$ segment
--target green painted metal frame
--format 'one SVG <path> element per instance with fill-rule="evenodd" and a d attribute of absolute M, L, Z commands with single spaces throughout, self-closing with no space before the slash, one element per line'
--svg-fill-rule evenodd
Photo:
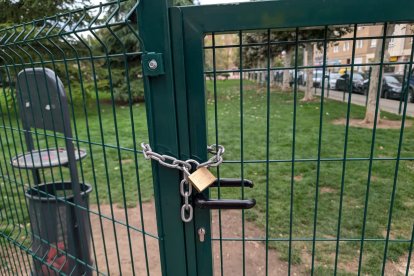
<path fill-rule="evenodd" d="M 359 24 L 379 22 L 395 22 L 414 21 L 414 16 L 411 12 L 414 8 L 414 2 L 407 0 L 400 1 L 396 6 L 394 1 L 387 0 L 379 1 L 372 0 L 362 1 L 353 0 L 349 1 L 334 0 L 330 1 L 279 0 L 275 1 L 254 2 L 224 5 L 177 7 L 170 8 L 173 48 L 176 97 L 179 122 L 189 122 L 178 125 L 180 134 L 184 134 L 189 137 L 180 141 L 181 152 L 191 157 L 201 159 L 205 158 L 206 136 L 206 107 L 205 85 L 204 50 L 204 38 L 206 34 L 220 32 L 234 32 L 242 30 L 250 30 L 323 26 L 349 24 Z M 198 275 L 212 275 L 211 239 L 209 233 L 206 243 L 200 244 L 196 242 Z M 210 217 L 206 214 L 195 214 L 195 226 L 209 225 Z"/>
<path fill-rule="evenodd" d="M 179 123 L 180 143 L 181 156 L 185 159 L 191 158 L 199 161 L 203 161 L 207 159 L 207 149 L 206 102 L 204 93 L 196 93 L 190 94 L 187 84 L 189 83 L 185 73 L 188 72 L 188 65 L 182 57 L 186 57 L 185 46 L 183 42 L 184 35 L 182 18 L 178 9 L 171 9 L 171 28 L 174 35 L 172 39 L 174 66 L 174 74 L 176 97 L 177 110 L 179 110 L 177 119 Z M 194 213 L 194 219 L 191 223 L 185 224 L 187 239 L 191 243 L 187 245 L 187 256 L 194 256 L 193 262 L 188 263 L 189 275 L 212 275 L 212 260 L 210 216 L 210 211 L 195 208 Z M 203 227 L 206 231 L 206 241 L 200 242 L 197 235 L 197 229 Z M 204 196 L 208 199 L 208 191 L 204 191 Z M 201 88 L 198 92 L 204 92 Z"/>
<path fill-rule="evenodd" d="M 173 82 L 169 24 L 168 7 L 169 3 L 165 0 L 157 1 L 142 1 L 138 7 L 140 36 L 144 40 L 146 50 L 151 52 L 162 53 L 163 57 L 165 74 L 152 77 L 146 76 L 144 81 L 150 145 L 155 151 L 161 154 L 167 154 L 179 157 L 179 149 L 177 119 Z M 161 266 L 164 275 L 187 275 L 186 245 L 184 228 L 180 217 L 181 199 L 179 195 L 178 185 L 181 177 L 178 170 L 173 170 L 160 166 L 153 162 L 153 174 L 158 230 L 160 238 L 159 242 Z"/>
<path fill-rule="evenodd" d="M 201 161 L 207 159 L 207 120 L 205 87 L 204 48 L 203 42 L 206 33 L 227 32 L 240 32 L 244 30 L 268 29 L 279 28 L 294 28 L 310 26 L 322 26 L 379 22 L 393 22 L 414 21 L 414 0 L 400 0 L 397 6 L 395 1 L 387 0 L 344 1 L 340 0 L 324 1 L 287 0 L 204 6 L 172 7 L 169 0 L 141 0 L 136 4 L 140 31 L 138 39 L 142 38 L 145 44 L 144 53 L 153 52 L 162 57 L 164 73 L 145 76 L 145 92 L 150 144 L 157 153 L 172 155 L 181 159 L 193 158 Z M 213 266 L 211 241 L 211 216 L 208 210 L 195 210 L 194 221 L 186 224 L 181 221 L 180 212 L 182 200 L 179 194 L 178 185 L 182 177 L 178 170 L 171 170 L 153 163 L 153 175 L 159 239 L 160 257 L 163 275 L 196 275 L 205 276 L 213 274 Z M 108 19 L 105 25 L 92 27 L 92 23 L 82 29 L 96 36 L 96 30 L 106 27 L 118 41 L 111 27 L 121 23 L 111 24 Z M 0 243 L 10 242 L 7 246 L 19 247 L 27 252 L 31 251 L 16 240 L 4 233 L 0 233 L 4 239 Z M 69 44 L 64 35 L 68 34 L 62 24 L 60 31 L 52 35 L 51 30 L 43 37 L 49 41 L 55 36 L 62 38 L 64 44 Z M 105 146 L 117 149 L 120 161 L 121 146 L 116 132 L 117 146 L 105 144 L 100 116 L 102 147 L 105 156 Z M 75 61 L 79 64 L 80 59 L 76 51 L 76 58 L 57 60 L 52 55 L 49 61 L 42 60 L 42 65 L 62 62 Z M 0 41 L 8 49 L 13 52 L 13 46 L 21 47 L 25 42 Z M 204 227 L 207 234 L 205 242 L 200 242 L 196 233 L 200 227 Z M 77 37 L 80 43 L 87 45 L 75 27 L 70 33 Z M 9 200 L 7 187 L 0 191 L 2 201 Z M 120 5 L 121 0 L 99 5 L 99 10 L 106 5 Z M 11 59 L 9 67 L 16 68 L 18 60 Z M 93 65 L 94 58 L 98 58 L 90 51 L 88 57 Z M 319 155 L 317 160 L 294 160 L 297 162 L 322 161 Z M 88 139 L 88 146 L 101 145 Z M 15 226 L 14 217 L 5 210 L 5 215 L 9 216 Z M 122 274 L 119 252 L 117 252 L 119 270 Z M 307 241 L 317 242 L 315 235 Z M 6 132 L 5 143 L 9 145 L 9 138 Z M 16 25 L 8 31 L 16 33 Z M 13 128 L 7 127 L 3 117 L 3 128 Z M 331 161 L 344 161 L 340 157 Z M 56 19 L 56 23 L 53 28 L 60 28 Z M 109 188 L 109 179 L 106 172 L 106 180 Z M 112 221 L 115 230 L 115 220 L 112 214 Z M 42 19 L 32 22 L 43 22 L 47 19 Z M 4 138 L 0 137 L 1 149 Z M 97 95 L 96 77 L 94 87 Z M 105 56 L 109 61 L 110 56 L 107 52 Z M 11 179 L 16 186 L 21 184 Z M 131 151 L 137 152 L 135 145 Z M 339 244 L 339 239 L 331 239 Z M 413 238 L 409 247 L 413 248 Z M 122 192 L 125 204 L 125 191 Z M 395 193 L 396 179 L 393 184 Z M 131 260 L 133 259 L 130 242 Z M 7 171 L 1 175 L 10 175 Z M 267 72 L 271 71 L 268 63 Z M 107 74 L 111 76 L 110 67 Z M 120 55 L 127 56 L 125 51 Z M 105 169 L 108 170 L 105 158 Z M 84 141 L 76 140 L 77 144 Z M 15 178 L 17 172 L 12 172 Z M 52 135 L 55 139 L 60 137 Z M 294 171 L 292 167 L 292 179 Z M 268 166 L 270 161 L 266 160 Z"/>
<path fill-rule="evenodd" d="M 206 129 L 195 136 L 191 136 L 189 120 L 193 115 L 189 116 L 189 100 L 185 89 L 184 66 L 181 59 L 183 55 L 182 34 L 179 20 L 171 20 L 171 26 L 174 36 L 170 36 L 170 30 L 168 9 L 169 1 L 162 0 L 158 1 L 143 1 L 138 8 L 140 28 L 140 34 L 145 44 L 146 50 L 163 54 L 165 75 L 147 77 L 145 94 L 147 101 L 148 122 L 150 142 L 154 150 L 162 154 L 169 154 L 184 160 L 191 158 L 201 161 L 206 160 L 207 154 Z M 176 171 L 162 167 L 154 163 L 153 170 L 159 236 L 160 234 L 160 250 L 163 275 L 212 275 L 212 269 L 210 239 L 203 243 L 198 242 L 197 229 L 202 226 L 210 233 L 210 214 L 208 210 L 195 210 L 195 219 L 189 223 L 183 223 L 179 215 L 181 199 L 177 188 L 182 176 Z M 200 113 L 200 118 L 205 123 L 205 113 Z"/>
<path fill-rule="evenodd" d="M 316 26 L 348 24 L 357 24 L 392 21 L 397 22 L 409 21 L 413 19 L 411 11 L 414 7 L 414 3 L 409 0 L 400 0 L 397 6 L 395 1 L 387 0 L 376 1 L 372 0 L 359 1 L 355 0 L 344 1 L 338 0 L 322 1 L 324 0 L 278 0 L 276 1 L 250 2 L 244 3 L 220 5 L 178 7 L 173 8 L 181 10 L 184 22 L 184 32 L 187 37 L 202 37 L 204 33 L 213 32 L 222 32 L 240 30 L 251 30 L 267 28 L 278 28 Z M 404 10 L 399 8 L 404 6 Z M 214 14 L 214 20 L 211 19 Z"/>

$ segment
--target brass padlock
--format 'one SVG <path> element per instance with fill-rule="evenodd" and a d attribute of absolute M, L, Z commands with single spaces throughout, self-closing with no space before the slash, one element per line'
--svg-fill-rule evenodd
<path fill-rule="evenodd" d="M 189 181 L 198 192 L 201 192 L 207 188 L 214 183 L 217 179 L 206 167 L 202 167 L 198 169 L 188 177 Z"/>

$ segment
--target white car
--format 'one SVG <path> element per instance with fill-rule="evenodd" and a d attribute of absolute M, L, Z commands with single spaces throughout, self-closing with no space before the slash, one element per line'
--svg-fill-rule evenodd
<path fill-rule="evenodd" d="M 336 84 L 337 80 L 340 76 L 340 74 L 336 73 L 331 73 L 329 76 L 329 84 L 328 84 L 330 89 L 336 89 Z"/>
<path fill-rule="evenodd" d="M 320 87 L 322 82 L 323 72 L 322 70 L 314 70 L 313 73 L 313 78 L 312 76 L 313 83 L 313 87 Z"/>

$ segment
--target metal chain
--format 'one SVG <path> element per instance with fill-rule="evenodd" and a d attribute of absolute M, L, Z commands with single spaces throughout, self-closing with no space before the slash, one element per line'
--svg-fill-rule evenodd
<path fill-rule="evenodd" d="M 193 218 L 193 209 L 192 205 L 189 204 L 189 199 L 192 193 L 192 186 L 189 182 L 186 176 L 185 176 L 180 183 L 180 191 L 181 195 L 184 199 L 184 203 L 181 208 L 181 217 L 183 222 L 190 222 Z M 185 186 L 187 186 L 187 190 L 185 190 Z"/>
<path fill-rule="evenodd" d="M 152 150 L 149 144 L 142 143 L 141 145 L 143 152 L 144 158 L 148 160 L 152 160 L 156 161 L 163 166 L 174 169 L 177 169 L 183 172 L 184 177 L 180 183 L 180 193 L 183 198 L 184 202 L 181 208 L 181 218 L 183 222 L 190 222 L 193 218 L 193 208 L 191 204 L 189 204 L 189 199 L 192 194 L 192 186 L 189 182 L 188 177 L 194 164 L 197 169 L 203 167 L 216 167 L 220 165 L 223 161 L 223 155 L 225 151 L 224 147 L 220 145 L 213 145 L 206 147 L 209 153 L 213 154 L 213 156 L 205 162 L 201 163 L 193 159 L 189 159 L 185 161 L 180 160 L 175 158 L 171 156 L 158 154 Z"/>
<path fill-rule="evenodd" d="M 220 145 L 213 145 L 206 147 L 209 153 L 213 154 L 213 156 L 205 162 L 201 163 L 193 159 L 189 159 L 185 161 L 183 161 L 168 155 L 162 155 L 157 153 L 152 150 L 149 144 L 142 143 L 141 145 L 145 159 L 149 160 L 151 159 L 166 167 L 183 171 L 187 175 L 189 175 L 193 164 L 195 165 L 197 169 L 203 167 L 216 167 L 220 165 L 223 161 L 223 155 L 225 151 L 224 147 Z"/>
<path fill-rule="evenodd" d="M 214 154 L 214 156 L 212 157 L 207 161 L 198 165 L 197 168 L 204 167 L 216 167 L 220 165 L 223 161 L 223 157 L 222 157 L 225 151 L 225 148 L 221 145 L 210 145 L 212 146 L 208 146 L 207 149 L 209 153 Z"/>

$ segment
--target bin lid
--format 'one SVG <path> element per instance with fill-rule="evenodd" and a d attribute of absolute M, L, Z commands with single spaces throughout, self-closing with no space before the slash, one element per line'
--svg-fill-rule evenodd
<path fill-rule="evenodd" d="M 71 134 L 65 130 L 70 130 L 70 118 L 68 108 L 68 104 L 64 87 L 62 82 L 53 70 L 43 67 L 36 68 L 27 68 L 19 72 L 17 79 L 17 92 L 16 96 L 19 107 L 20 117 L 22 120 L 24 129 L 29 130 L 35 128 L 53 131 L 66 134 L 64 135 L 70 138 Z"/>
<path fill-rule="evenodd" d="M 67 151 L 65 148 L 55 148 L 51 149 L 47 149 L 37 150 L 29 152 L 24 153 L 12 158 L 11 163 L 12 166 L 17 168 L 32 169 L 46 168 L 60 166 L 65 166 L 69 163 Z M 78 160 L 85 158 L 87 154 L 85 150 L 75 148 L 75 159 Z"/>

